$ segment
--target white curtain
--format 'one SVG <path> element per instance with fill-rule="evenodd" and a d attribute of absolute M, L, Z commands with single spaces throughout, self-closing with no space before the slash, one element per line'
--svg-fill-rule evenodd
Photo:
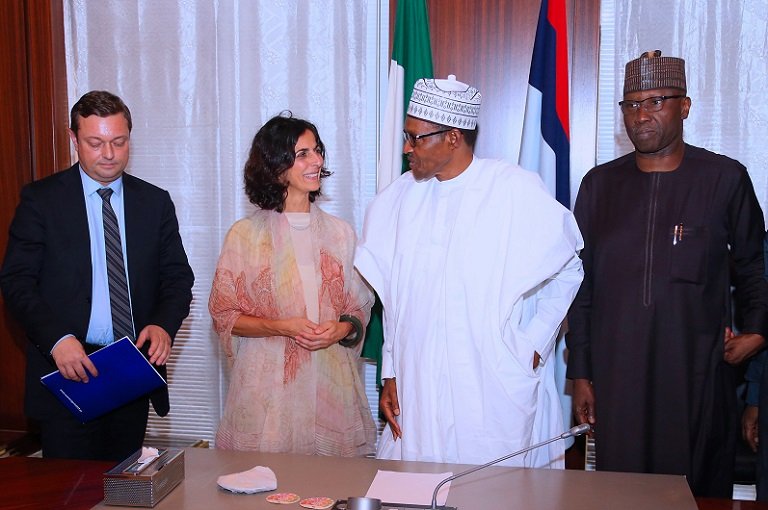
<path fill-rule="evenodd" d="M 212 440 L 227 391 L 227 374 L 207 310 L 207 300 L 221 243 L 229 225 L 252 209 L 243 192 L 242 170 L 253 135 L 266 120 L 286 109 L 316 124 L 327 149 L 327 165 L 334 174 L 323 182 L 323 197 L 318 203 L 326 211 L 346 219 L 360 232 L 365 207 L 375 192 L 380 89 L 386 78 L 387 3 L 376 0 L 98 0 L 64 0 L 68 90 L 71 105 L 87 90 L 106 89 L 122 97 L 134 116 L 129 172 L 169 191 L 177 208 L 182 238 L 196 277 L 191 314 L 179 332 L 169 366 L 171 413 L 165 419 L 150 418 L 150 436 Z"/>
<path fill-rule="evenodd" d="M 598 164 L 633 150 L 626 136 L 617 102 L 621 99 L 625 63 L 645 51 L 660 49 L 663 55 L 680 57 L 686 60 L 688 94 L 692 100 L 691 112 L 684 125 L 684 137 L 686 141 L 738 160 L 747 167 L 764 212 L 768 203 L 768 98 L 766 91 L 768 76 L 768 0 L 602 0 L 598 129 Z"/>

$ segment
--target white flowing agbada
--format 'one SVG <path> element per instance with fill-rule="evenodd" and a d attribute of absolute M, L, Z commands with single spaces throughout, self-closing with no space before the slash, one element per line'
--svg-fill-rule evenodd
<path fill-rule="evenodd" d="M 384 308 L 384 335 L 382 379 L 396 377 L 402 438 L 394 442 L 388 425 L 381 436 L 377 457 L 387 459 L 482 464 L 563 432 L 562 413 L 554 380 L 554 344 L 559 327 L 584 275 L 577 253 L 583 242 L 572 214 L 549 195 L 537 175 L 506 162 L 474 158 L 470 166 L 456 178 L 441 182 L 434 178 L 418 183 L 408 171 L 379 194 L 368 207 L 362 237 L 356 251 L 355 266 L 379 294 Z M 563 467 L 564 448 L 561 440 L 505 462 L 509 465 L 532 467 Z M 534 350 L 542 355 L 540 367 L 533 369 Z"/>

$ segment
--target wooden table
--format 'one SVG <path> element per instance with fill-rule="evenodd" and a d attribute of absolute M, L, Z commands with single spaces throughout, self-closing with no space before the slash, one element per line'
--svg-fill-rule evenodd
<path fill-rule="evenodd" d="M 508 510 L 512 500 L 516 508 L 544 510 L 550 508 L 576 510 L 583 509 L 617 508 L 628 510 L 635 508 L 721 510 L 768 510 L 768 504 L 700 498 L 694 501 L 680 477 L 599 472 L 531 470 L 495 467 L 453 482 L 448 502 L 464 510 L 478 510 L 478 498 L 487 495 L 482 509 L 502 508 Z M 267 465 L 276 472 L 281 489 L 340 498 L 364 494 L 377 469 L 429 472 L 458 471 L 457 467 L 438 464 L 331 458 L 221 451 L 191 448 L 186 450 L 186 480 L 155 508 L 159 510 L 207 508 L 290 510 L 301 510 L 297 504 L 279 508 L 264 502 L 264 495 L 234 495 L 216 488 L 216 478 L 221 474 L 247 469 L 256 465 Z M 103 496 L 103 473 L 114 465 L 108 462 L 11 457 L 0 460 L 0 508 L 25 510 L 40 509 L 117 509 L 100 503 Z M 506 501 L 490 501 L 506 494 Z"/>
<path fill-rule="evenodd" d="M 27 457 L 7 457 L 0 460 L 0 508 L 19 510 L 41 510 L 60 509 L 83 510 L 90 509 L 103 499 L 103 473 L 115 464 L 111 462 L 31 458 Z"/>

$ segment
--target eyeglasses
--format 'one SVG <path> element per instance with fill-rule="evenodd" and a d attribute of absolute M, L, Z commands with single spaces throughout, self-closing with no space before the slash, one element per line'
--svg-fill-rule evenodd
<path fill-rule="evenodd" d="M 687 96 L 683 95 L 656 96 L 650 97 L 640 101 L 628 100 L 619 101 L 618 104 L 624 114 L 634 113 L 639 111 L 641 107 L 648 112 L 657 112 L 662 110 L 665 101 L 669 99 L 683 98 Z"/>
<path fill-rule="evenodd" d="M 412 147 L 415 147 L 418 140 L 428 137 L 447 132 L 452 130 L 454 128 L 448 128 L 428 133 L 419 135 L 414 135 L 403 130 L 403 136 L 404 142 L 408 142 Z"/>

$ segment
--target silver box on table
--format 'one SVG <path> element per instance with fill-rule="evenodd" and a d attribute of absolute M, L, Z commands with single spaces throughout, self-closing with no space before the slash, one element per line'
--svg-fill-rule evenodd
<path fill-rule="evenodd" d="M 153 507 L 185 478 L 184 461 L 184 450 L 176 448 L 169 448 L 164 450 L 159 450 L 159 457 L 144 465 L 137 463 L 142 451 L 138 451 L 104 474 L 104 503 L 108 505 L 140 507 Z"/>

